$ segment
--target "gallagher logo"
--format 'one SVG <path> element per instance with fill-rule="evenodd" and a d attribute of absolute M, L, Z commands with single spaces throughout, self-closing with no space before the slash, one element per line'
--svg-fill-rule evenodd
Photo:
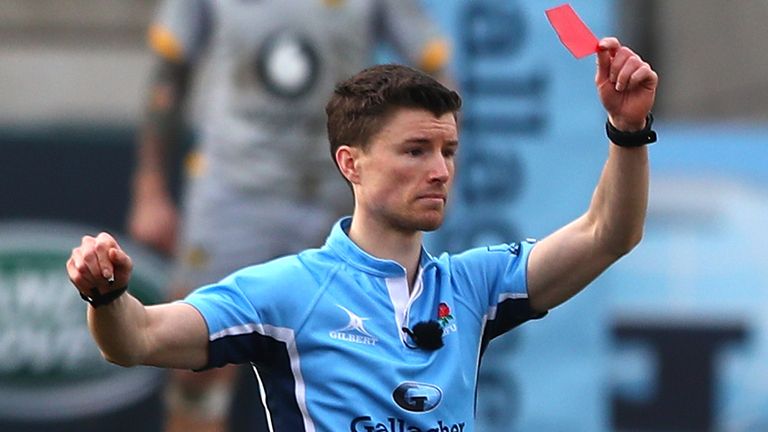
<path fill-rule="evenodd" d="M 392 395 L 393 399 L 398 406 L 407 411 L 421 413 L 430 411 L 436 408 L 440 403 L 442 399 L 442 390 L 438 387 L 431 384 L 412 382 L 404 382 L 395 389 Z"/>

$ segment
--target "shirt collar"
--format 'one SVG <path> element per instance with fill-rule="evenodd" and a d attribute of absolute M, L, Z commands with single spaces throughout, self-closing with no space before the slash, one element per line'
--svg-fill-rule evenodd
<path fill-rule="evenodd" d="M 398 263 L 392 260 L 382 259 L 373 256 L 363 250 L 349 238 L 348 233 L 351 224 L 352 218 L 348 216 L 341 219 L 336 223 L 326 241 L 326 246 L 334 251 L 346 262 L 350 265 L 358 269 L 370 274 L 381 277 L 401 277 L 405 276 L 405 269 Z M 434 262 L 434 258 L 426 251 L 422 244 L 420 262 L 420 267 L 424 269 L 430 266 Z"/>

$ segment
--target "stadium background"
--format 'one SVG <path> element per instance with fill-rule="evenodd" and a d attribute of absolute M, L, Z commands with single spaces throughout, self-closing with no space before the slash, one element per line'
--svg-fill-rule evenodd
<path fill-rule="evenodd" d="M 580 0 L 570 2 L 598 36 L 616 34 L 647 58 L 662 75 L 656 113 L 660 142 L 651 148 L 652 186 L 648 222 L 643 244 L 572 301 L 494 343 L 484 362 L 478 402 L 479 431 L 605 431 L 609 430 L 678 431 L 768 431 L 768 295 L 768 190 L 768 53 L 763 42 L 768 39 L 768 3 L 761 1 L 724 2 L 713 0 Z M 143 419 L 150 429 L 163 373 L 153 369 L 124 370 L 103 364 L 85 332 L 82 304 L 68 286 L 62 262 L 82 233 L 106 229 L 123 237 L 135 132 L 151 59 L 144 43 L 144 31 L 156 2 L 151 0 L 0 0 L 0 285 L 0 431 L 60 430 L 130 430 L 124 419 Z M 542 236 L 584 211 L 605 156 L 604 117 L 593 90 L 593 59 L 574 60 L 560 45 L 542 13 L 561 1 L 465 0 L 423 0 L 455 43 L 452 72 L 467 102 L 463 117 L 461 167 L 452 213 L 443 230 L 428 240 L 434 250 L 455 250 L 473 244 Z M 144 248 L 129 245 L 138 260 L 137 293 L 150 302 L 161 298 L 165 263 Z"/>

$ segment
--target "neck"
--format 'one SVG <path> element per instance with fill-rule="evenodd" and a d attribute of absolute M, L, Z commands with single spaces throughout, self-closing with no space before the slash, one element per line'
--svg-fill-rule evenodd
<path fill-rule="evenodd" d="M 406 269 L 409 289 L 413 288 L 420 258 L 423 235 L 421 231 L 409 231 L 399 230 L 376 223 L 369 218 L 353 216 L 352 222 L 348 234 L 351 240 L 367 253 L 377 258 L 395 261 Z"/>

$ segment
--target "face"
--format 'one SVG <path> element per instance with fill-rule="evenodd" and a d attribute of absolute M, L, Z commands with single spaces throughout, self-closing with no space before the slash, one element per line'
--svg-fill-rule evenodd
<path fill-rule="evenodd" d="M 417 109 L 400 109 L 394 113 L 381 131 L 372 137 L 367 149 L 350 148 L 354 161 L 354 169 L 350 178 L 355 194 L 355 217 L 373 218 L 375 222 L 399 231 L 429 231 L 437 229 L 442 224 L 448 194 L 454 177 L 455 156 L 458 148 L 458 135 L 456 122 L 452 112 L 438 117 L 428 111 Z"/>

